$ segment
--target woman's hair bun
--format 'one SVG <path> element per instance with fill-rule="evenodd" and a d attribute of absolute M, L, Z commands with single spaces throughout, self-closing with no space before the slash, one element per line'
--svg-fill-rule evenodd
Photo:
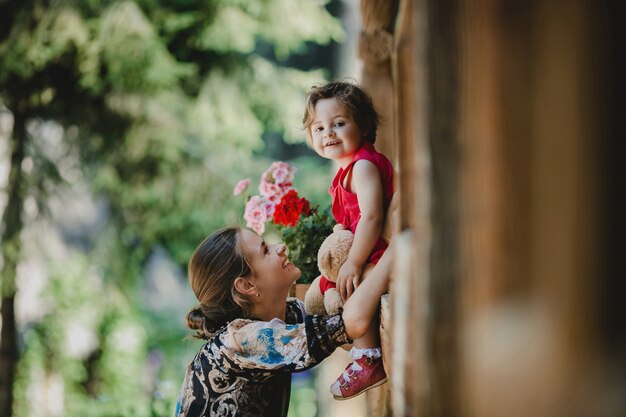
<path fill-rule="evenodd" d="M 208 339 L 210 335 L 208 329 L 209 327 L 207 322 L 208 320 L 205 315 L 204 315 L 200 306 L 197 306 L 187 313 L 186 319 L 187 325 L 190 329 L 197 331 L 194 337 L 202 339 Z"/>

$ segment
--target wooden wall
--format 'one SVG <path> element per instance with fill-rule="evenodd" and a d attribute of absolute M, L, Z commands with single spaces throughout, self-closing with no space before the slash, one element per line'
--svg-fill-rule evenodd
<path fill-rule="evenodd" d="M 514 2 L 487 0 L 464 2 L 460 10 L 460 75 L 461 79 L 459 139 L 462 151 L 460 173 L 459 239 L 461 258 L 459 360 L 462 365 L 461 390 L 465 414 L 480 416 L 551 416 L 622 415 L 625 409 L 623 396 L 616 394 L 625 388 L 623 374 L 613 374 L 615 362 L 604 355 L 613 349 L 598 331 L 605 320 L 623 320 L 619 317 L 602 317 L 603 286 L 616 278 L 607 274 L 604 261 L 608 237 L 604 222 L 612 199 L 605 186 L 613 180 L 604 165 L 610 158 L 606 148 L 613 139 L 607 134 L 610 69 L 608 2 L 586 1 L 544 1 Z"/>
<path fill-rule="evenodd" d="M 388 139 L 400 172 L 401 214 L 394 277 L 383 329 L 391 341 L 384 352 L 391 375 L 391 403 L 384 413 L 399 416 L 618 416 L 626 413 L 626 329 L 620 293 L 626 296 L 624 257 L 618 248 L 624 233 L 624 114 L 623 49 L 616 40 L 621 21 L 618 2 L 582 0 L 513 2 L 504 0 L 401 0 L 396 11 L 390 67 L 393 90 L 394 135 Z"/>

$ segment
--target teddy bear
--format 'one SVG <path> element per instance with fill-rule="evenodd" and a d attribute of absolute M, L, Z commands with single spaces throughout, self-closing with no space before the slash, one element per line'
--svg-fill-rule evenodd
<path fill-rule="evenodd" d="M 345 230 L 339 227 L 335 227 L 334 231 L 323 242 L 318 251 L 318 268 L 321 274 L 313 281 L 304 298 L 305 309 L 308 314 L 336 314 L 340 312 L 343 305 L 343 300 L 339 292 L 336 288 L 330 288 L 323 295 L 320 287 L 320 283 L 322 276 L 326 277 L 329 281 L 335 282 L 340 268 L 347 258 L 354 238 L 353 233 L 349 230 Z"/>

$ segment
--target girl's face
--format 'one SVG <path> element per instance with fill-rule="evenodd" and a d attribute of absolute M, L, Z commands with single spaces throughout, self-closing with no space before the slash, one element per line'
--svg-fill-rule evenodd
<path fill-rule="evenodd" d="M 246 258 L 252 270 L 253 277 L 251 279 L 261 293 L 272 292 L 287 292 L 291 286 L 299 277 L 301 273 L 300 269 L 288 260 L 284 243 L 274 244 L 267 244 L 260 236 L 249 230 L 243 229 L 239 235 L 238 243 Z"/>
<path fill-rule="evenodd" d="M 354 155 L 360 147 L 364 139 L 364 134 L 354 120 L 351 114 L 346 106 L 336 98 L 330 98 L 326 99 L 321 99 L 315 104 L 313 121 L 310 127 L 309 127 L 314 150 L 322 157 L 336 161 L 342 167 L 347 166 L 351 161 Z"/>

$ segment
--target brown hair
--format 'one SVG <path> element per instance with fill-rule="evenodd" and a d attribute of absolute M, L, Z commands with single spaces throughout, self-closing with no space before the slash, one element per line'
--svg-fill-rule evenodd
<path fill-rule="evenodd" d="M 310 127 L 313 122 L 315 106 L 319 100 L 324 99 L 335 98 L 345 105 L 354 120 L 359 127 L 361 131 L 366 132 L 365 141 L 372 144 L 375 142 L 377 129 L 381 117 L 375 110 L 370 95 L 354 83 L 337 81 L 318 86 L 313 86 L 309 92 L 306 101 L 303 119 L 303 124 L 306 131 L 309 144 L 313 143 L 310 131 Z"/>
<path fill-rule="evenodd" d="M 190 329 L 198 331 L 194 337 L 207 339 L 218 330 L 232 320 L 238 318 L 244 318 L 248 316 L 251 303 L 235 289 L 234 282 L 237 277 L 250 275 L 251 269 L 244 255 L 238 245 L 238 239 L 242 229 L 238 227 L 228 227 L 217 231 L 206 238 L 196 249 L 189 262 L 188 269 L 189 283 L 199 302 L 198 306 L 191 310 L 186 317 L 187 325 Z"/>

